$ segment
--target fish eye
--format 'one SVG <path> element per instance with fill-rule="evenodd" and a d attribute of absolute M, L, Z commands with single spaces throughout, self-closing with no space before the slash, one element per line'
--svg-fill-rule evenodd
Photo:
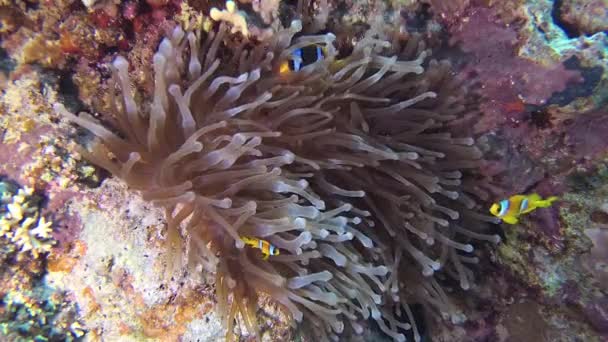
<path fill-rule="evenodd" d="M 506 215 L 508 210 L 509 210 L 509 201 L 507 200 L 503 200 L 498 203 L 499 213 L 498 215 L 502 216 Z"/>

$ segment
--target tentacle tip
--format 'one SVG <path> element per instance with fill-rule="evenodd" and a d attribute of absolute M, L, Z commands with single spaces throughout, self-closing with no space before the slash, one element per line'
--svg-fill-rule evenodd
<path fill-rule="evenodd" d="M 159 65 L 166 62 L 166 58 L 159 52 L 158 52 L 154 54 L 153 59 L 153 64 L 155 65 Z"/>
<path fill-rule="evenodd" d="M 222 208 L 227 209 L 232 207 L 232 200 L 229 198 L 223 198 L 219 203 L 219 207 Z"/>
<path fill-rule="evenodd" d="M 121 69 L 128 68 L 128 63 L 126 59 L 122 56 L 118 55 L 114 60 L 112 64 L 114 67 L 120 70 Z"/>
<path fill-rule="evenodd" d="M 181 89 L 179 85 L 175 84 L 171 84 L 168 89 L 169 93 L 173 95 L 173 96 L 177 96 L 181 93 Z"/>
<path fill-rule="evenodd" d="M 226 3 L 226 8 L 229 13 L 235 13 L 237 8 L 236 3 L 232 0 L 227 0 Z"/>
<path fill-rule="evenodd" d="M 65 107 L 62 103 L 54 103 L 53 105 L 53 109 L 56 113 L 60 114 L 64 114 L 67 111 Z"/>
<path fill-rule="evenodd" d="M 322 201 L 318 201 L 318 203 L 316 205 L 317 209 L 321 210 L 325 210 L 326 208 L 325 202 L 321 200 Z"/>
<path fill-rule="evenodd" d="M 441 269 L 441 263 L 437 261 L 435 261 L 431 263 L 431 268 L 435 271 L 437 271 Z"/>
<path fill-rule="evenodd" d="M 210 11 L 210 16 L 214 21 L 218 21 L 220 19 L 220 15 L 221 11 L 217 8 L 216 7 L 212 7 Z"/>
<path fill-rule="evenodd" d="M 302 30 L 302 21 L 300 20 L 293 20 L 291 23 L 291 27 L 293 30 L 298 32 Z"/>
<path fill-rule="evenodd" d="M 184 33 L 183 28 L 182 30 L 181 25 L 176 25 L 173 31 L 173 37 L 178 38 L 182 37 Z"/>
<path fill-rule="evenodd" d="M 294 224 L 294 225 L 297 229 L 301 229 L 305 228 L 306 224 L 306 219 L 302 218 L 303 217 L 299 217 L 293 220 Z"/>

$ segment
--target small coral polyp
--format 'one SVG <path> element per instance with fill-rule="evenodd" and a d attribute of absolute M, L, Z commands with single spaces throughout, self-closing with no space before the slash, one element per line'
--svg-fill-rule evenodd
<path fill-rule="evenodd" d="M 404 41 L 373 26 L 345 59 L 337 60 L 333 34 L 305 35 L 294 38 L 302 24 L 297 21 L 258 44 L 231 41 L 225 23 L 203 36 L 177 28 L 163 41 L 153 59 L 155 87 L 151 103 L 137 103 L 129 80 L 127 60 L 118 56 L 113 64 L 116 87 L 112 87 L 119 135 L 82 112 L 78 117 L 56 103 L 55 110 L 98 137 L 83 153 L 91 161 L 121 178 L 145 199 L 165 208 L 168 222 L 168 247 L 175 260 L 171 269 L 174 274 L 185 267 L 215 272 L 219 310 L 226 318 L 228 334 L 232 336 L 234 319 L 240 315 L 250 332 L 257 332 L 257 294 L 266 292 L 286 309 L 295 321 L 312 323 L 320 341 L 336 338 L 346 330 L 362 334 L 365 321 L 371 317 L 386 335 L 403 342 L 410 333 L 417 342 L 420 338 L 409 304 L 418 303 L 454 322 L 463 316 L 448 298 L 435 274 L 440 272 L 456 280 L 464 290 L 472 286 L 475 274 L 466 266 L 477 262 L 470 239 L 498 242 L 499 238 L 482 231 L 494 218 L 478 213 L 477 198 L 487 199 L 489 184 L 478 173 L 482 154 L 465 131 L 480 113 L 466 95 L 466 86 L 450 76 L 449 64 L 426 59 L 428 53 L 417 39 Z M 324 47 L 325 57 L 292 73 L 280 74 L 277 69 L 295 50 L 312 44 Z M 241 235 L 266 240 L 282 252 L 265 260 L 258 249 L 245 248 Z M 180 264 L 182 254 L 187 252 L 188 265 Z"/>

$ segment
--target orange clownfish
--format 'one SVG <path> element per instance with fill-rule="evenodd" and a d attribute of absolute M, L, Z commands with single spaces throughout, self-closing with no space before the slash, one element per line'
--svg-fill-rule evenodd
<path fill-rule="evenodd" d="M 276 256 L 280 254 L 280 250 L 276 247 L 267 241 L 253 237 L 241 237 L 241 239 L 245 244 L 250 246 L 254 248 L 260 249 L 263 255 L 263 260 L 267 260 L 271 255 Z"/>
<path fill-rule="evenodd" d="M 538 208 L 545 208 L 551 206 L 553 202 L 557 200 L 557 197 L 553 196 L 544 199 L 538 194 L 535 193 L 530 195 L 516 195 L 512 196 L 508 199 L 504 199 L 497 203 L 494 203 L 490 208 L 490 213 L 495 216 L 501 219 L 508 224 L 517 224 L 519 216 L 533 211 Z"/>
<path fill-rule="evenodd" d="M 295 49 L 292 53 L 292 57 L 282 62 L 279 67 L 279 73 L 283 75 L 294 72 L 298 72 L 304 67 L 308 65 L 312 64 L 325 58 L 326 53 L 324 49 L 321 45 L 314 44 Z"/>

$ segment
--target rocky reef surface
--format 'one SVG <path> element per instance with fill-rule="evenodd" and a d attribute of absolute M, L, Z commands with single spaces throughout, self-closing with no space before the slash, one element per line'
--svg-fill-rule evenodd
<path fill-rule="evenodd" d="M 51 106 L 58 101 L 71 111 L 104 112 L 109 111 L 109 64 L 118 53 L 129 61 L 131 78 L 139 94 L 152 94 L 154 87 L 150 63 L 161 39 L 175 24 L 201 29 L 213 22 L 212 7 L 224 8 L 224 4 L 204 1 L 160 0 L 43 0 L 39 1 L 0 1 L 0 191 L 3 200 L 0 209 L 0 271 L 0 334 L 11 340 L 102 340 L 215 341 L 223 339 L 225 331 L 216 312 L 212 279 L 193 283 L 165 274 L 167 261 L 162 232 L 167 223 L 162 212 L 127 189 L 125 185 L 88 163 L 75 151 L 86 135 L 66 136 L 70 125 L 55 114 Z M 449 59 L 455 71 L 476 82 L 484 115 L 474 128 L 486 147 L 486 174 L 494 176 L 505 195 L 534 192 L 561 197 L 557 205 L 529 214 L 520 224 L 496 227 L 504 239 L 479 266 L 476 288 L 456 295 L 456 303 L 467 318 L 456 325 L 432 316 L 424 317 L 424 337 L 434 341 L 600 341 L 608 339 L 608 54 L 607 1 L 551 1 L 547 0 L 485 1 L 400 0 L 379 2 L 346 0 L 313 3 L 330 9 L 326 30 L 335 33 L 338 50 L 346 52 L 376 14 L 383 13 L 387 25 L 407 35 L 421 34 L 438 58 Z M 239 2 L 240 13 L 227 13 L 237 33 L 262 38 L 290 22 L 298 11 L 295 1 L 254 0 Z M 264 341 L 306 340 L 306 335 L 289 324 L 289 319 L 278 305 L 262 297 L 258 319 Z M 373 329 L 357 338 L 368 341 L 387 339 Z M 245 326 L 237 326 L 243 341 L 251 338 Z"/>

